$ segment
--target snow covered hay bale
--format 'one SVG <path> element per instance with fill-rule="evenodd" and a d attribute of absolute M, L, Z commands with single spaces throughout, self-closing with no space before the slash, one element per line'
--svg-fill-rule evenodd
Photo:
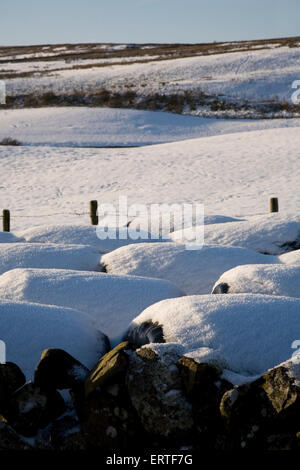
<path fill-rule="evenodd" d="M 255 216 L 250 217 L 245 221 L 209 225 L 205 225 L 204 233 L 205 243 L 210 244 L 236 246 L 254 250 L 258 252 L 273 255 L 277 255 L 300 248 L 300 216 L 292 214 L 290 215 L 282 215 L 278 213 Z M 185 243 L 185 239 L 190 242 L 193 238 L 194 228 L 174 232 L 171 237 L 175 242 Z"/>
<path fill-rule="evenodd" d="M 33 269 L 15 269 L 7 272 L 0 276 L 0 298 L 9 300 L 33 302 L 41 304 L 47 304 L 75 308 L 89 314 L 95 326 L 108 335 L 114 337 L 121 333 L 136 315 L 152 304 L 164 299 L 176 297 L 184 295 L 177 287 L 168 281 L 130 276 L 122 276 L 71 270 Z"/>
<path fill-rule="evenodd" d="M 281 296 L 296 297 L 300 298 L 300 266 L 286 265 L 242 265 L 232 269 L 222 274 L 222 275 L 215 284 L 212 293 L 215 294 L 229 293 L 233 294 L 242 293 L 257 293 Z"/>
<path fill-rule="evenodd" d="M 256 294 L 246 294 L 230 295 L 220 296 L 208 295 L 188 296 L 177 299 L 164 300 L 149 307 L 133 320 L 126 332 L 124 332 L 123 338 L 130 341 L 134 338 L 144 323 L 160 327 L 163 333 L 163 337 L 161 341 L 174 343 L 177 348 L 181 346 L 183 354 L 194 359 L 199 362 L 213 363 L 236 374 L 229 381 L 246 381 L 257 375 L 261 374 L 291 357 L 293 352 L 292 345 L 295 339 L 300 338 L 300 300 L 286 297 L 279 297 Z M 149 347 L 155 346 L 150 343 Z"/>
<path fill-rule="evenodd" d="M 20 367 L 28 380 L 33 380 L 34 369 L 40 359 L 42 352 L 49 348 L 58 348 L 66 351 L 87 367 L 91 368 L 101 356 L 107 352 L 108 341 L 105 335 L 95 328 L 89 315 L 77 310 L 47 305 L 41 305 L 23 302 L 15 302 L 0 300 L 0 323 L 1 339 L 5 344 L 7 362 L 14 362 Z"/>
<path fill-rule="evenodd" d="M 120 247 L 126 245 L 133 243 L 147 242 L 150 238 L 150 234 L 141 231 L 139 240 L 134 239 L 134 230 L 126 227 L 110 227 L 111 232 L 109 236 L 106 235 L 100 225 L 95 226 L 67 225 L 40 225 L 20 232 L 20 235 L 28 242 L 64 244 L 73 244 L 88 245 L 101 253 L 107 253 Z"/>
<path fill-rule="evenodd" d="M 300 249 L 285 253 L 279 256 L 278 258 L 280 262 L 289 265 L 300 265 Z"/>
<path fill-rule="evenodd" d="M 187 294 L 206 294 L 210 293 L 215 282 L 223 272 L 236 266 L 242 264 L 251 264 L 278 263 L 278 258 L 264 255 L 246 249 L 237 247 L 205 246 L 201 249 L 197 250 L 189 250 L 183 245 L 165 242 L 165 243 L 144 244 L 132 245 L 120 248 L 106 255 L 102 256 L 101 261 L 108 273 L 128 275 L 144 276 L 169 280 L 175 284 Z"/>
<path fill-rule="evenodd" d="M 100 270 L 99 262 L 100 260 L 100 254 L 91 247 L 83 245 L 71 245 L 43 243 L 2 243 L 0 246 L 0 274 L 15 268 L 45 268 L 68 269 L 93 271 Z"/>

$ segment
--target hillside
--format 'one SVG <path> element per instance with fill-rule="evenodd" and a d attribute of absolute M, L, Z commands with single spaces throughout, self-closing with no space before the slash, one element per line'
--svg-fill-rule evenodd
<path fill-rule="evenodd" d="M 153 110 L 161 110 L 203 116 L 248 117 L 299 117 L 299 104 L 292 104 L 292 83 L 300 77 L 300 37 L 259 41 L 186 45 L 178 44 L 92 44 L 29 46 L 24 47 L 0 48 L 0 79 L 5 80 L 7 91 L 7 107 L 28 107 L 61 105 L 78 105 L 120 107 Z"/>

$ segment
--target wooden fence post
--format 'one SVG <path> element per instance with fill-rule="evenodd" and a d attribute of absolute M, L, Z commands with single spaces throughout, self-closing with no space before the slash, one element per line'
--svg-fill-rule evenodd
<path fill-rule="evenodd" d="M 90 216 L 91 224 L 94 225 L 98 225 L 98 218 L 97 213 L 98 203 L 96 200 L 92 200 L 91 202 L 90 200 Z"/>
<path fill-rule="evenodd" d="M 10 232 L 10 211 L 8 210 L 3 210 L 2 214 L 3 232 Z"/>
<path fill-rule="evenodd" d="M 273 212 L 278 212 L 279 210 L 278 198 L 273 198 L 275 197 L 271 198 L 270 199 L 270 210 L 271 214 Z"/>

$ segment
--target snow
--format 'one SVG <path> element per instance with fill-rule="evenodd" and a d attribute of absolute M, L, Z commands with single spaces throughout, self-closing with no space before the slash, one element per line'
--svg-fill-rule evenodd
<path fill-rule="evenodd" d="M 33 78 L 40 78 L 41 74 L 55 72 L 62 70 L 72 69 L 76 73 L 76 68 L 82 64 L 85 68 L 88 64 L 92 68 L 93 66 L 108 65 L 112 65 L 117 62 L 122 63 L 141 62 L 145 60 L 154 60 L 160 56 L 154 56 L 146 55 L 141 58 L 138 56 L 117 58 L 115 57 L 100 59 L 82 59 L 74 57 L 66 59 L 59 59 L 55 60 L 55 54 L 49 54 L 54 58 L 51 61 L 43 60 L 43 54 L 36 55 L 40 58 L 39 62 L 35 60 L 31 61 L 29 60 L 35 57 L 27 55 L 19 56 L 15 57 L 16 60 L 23 59 L 27 60 L 21 62 L 21 68 L 19 62 L 10 62 L 0 64 L 0 72 L 8 75 L 30 72 L 35 74 Z M 0 60 L 12 60 L 9 56 L 4 59 L 2 56 Z M 48 54 L 44 54 L 45 58 Z"/>
<path fill-rule="evenodd" d="M 143 276 L 166 279 L 174 283 L 187 294 L 206 294 L 210 293 L 215 282 L 223 272 L 235 266 L 242 264 L 249 264 L 278 263 L 278 258 L 260 254 L 253 251 L 237 247 L 219 246 L 205 246 L 201 249 L 197 250 L 187 250 L 185 246 L 168 242 L 162 243 L 157 242 L 144 244 L 130 245 L 118 249 L 102 256 L 101 262 L 106 268 L 107 272 L 113 274 Z M 226 224 L 230 227 L 231 223 Z"/>
<path fill-rule="evenodd" d="M 93 271 L 99 270 L 99 266 L 100 254 L 94 251 L 89 247 L 82 245 L 39 244 L 39 243 L 32 244 L 26 243 L 0 243 L 0 274 L 12 269 L 17 268 L 29 267 L 34 268 L 48 268 L 67 269 Z"/>
<path fill-rule="evenodd" d="M 103 332 L 110 336 L 111 344 L 116 344 L 128 327 L 150 320 L 162 324 L 167 344 L 148 344 L 172 367 L 174 359 L 184 354 L 197 360 L 217 363 L 223 367 L 223 376 L 235 384 L 251 381 L 260 374 L 290 358 L 300 340 L 299 314 L 300 250 L 284 253 L 300 244 L 299 190 L 300 170 L 299 162 L 300 134 L 300 119 L 226 120 L 194 116 L 209 111 L 184 109 L 185 115 L 137 110 L 81 107 L 0 110 L 0 141 L 7 136 L 17 139 L 25 145 L 18 147 L 0 147 L 0 173 L 5 176 L 0 186 L 1 207 L 10 209 L 12 233 L 0 233 L 0 339 L 6 342 L 7 360 L 17 362 L 30 380 L 44 348 L 63 348 L 88 367 L 92 367 L 105 351 Z M 210 93 L 235 103 L 291 102 L 292 82 L 300 77 L 300 48 L 276 48 L 170 60 L 152 61 L 148 63 L 125 63 L 138 57 L 61 62 L 43 60 L 54 51 L 39 52 L 40 62 L 14 63 L 1 66 L 2 72 L 34 72 L 34 76 L 5 80 L 8 96 L 49 91 L 67 93 L 105 88 L 114 92 L 135 91 L 141 97 L 160 94 L 181 93 L 186 90 Z M 125 239 L 99 239 L 96 227 L 89 225 L 89 200 L 97 199 L 100 207 L 108 202 L 118 208 L 119 196 L 127 196 L 129 204 L 198 204 L 205 205 L 205 245 L 201 250 L 186 250 L 185 242 L 195 227 L 183 232 L 175 219 L 170 226 L 171 242 Z M 209 295 L 214 285 L 221 282 L 229 283 L 229 293 L 225 295 Z M 268 203 L 271 196 L 279 198 L 279 214 L 268 214 Z M 300 373 L 295 362 L 289 362 L 291 373 L 300 381 Z M 109 274 L 97 272 L 101 253 Z M 107 50 L 117 51 L 127 45 L 106 45 Z M 124 64 L 96 67 L 116 60 Z M 87 65 L 91 68 L 69 70 L 75 65 Z M 134 227 L 136 218 L 129 216 L 130 227 Z M 120 223 L 119 234 L 125 230 L 124 223 Z M 49 70 L 57 67 L 63 69 L 54 73 Z M 197 218 L 192 225 L 203 224 Z M 106 148 L 75 148 L 101 146 Z"/>
<path fill-rule="evenodd" d="M 108 333 L 113 345 L 134 319 L 134 324 L 150 320 L 162 323 L 168 344 L 150 345 L 169 362 L 171 356 L 185 354 L 198 360 L 216 362 L 224 367 L 223 376 L 235 383 L 244 383 L 291 357 L 295 342 L 300 341 L 299 265 L 300 250 L 284 253 L 300 246 L 299 187 L 300 174 L 299 157 L 300 140 L 299 119 L 230 120 L 195 117 L 209 111 L 184 109 L 184 115 L 136 110 L 80 107 L 59 108 L 0 110 L 0 141 L 6 137 L 16 138 L 25 145 L 17 147 L 0 146 L 0 173 L 5 176 L 0 186 L 1 207 L 10 209 L 12 233 L 0 233 L 0 339 L 6 342 L 9 360 L 18 363 L 30 378 L 44 348 L 59 346 L 91 368 L 104 352 L 104 339 L 98 331 Z M 49 62 L 42 59 L 54 51 L 37 53 L 42 61 L 10 64 L 13 72 L 38 72 L 33 76 L 6 80 L 7 96 L 48 91 L 70 93 L 106 88 L 114 92 L 135 91 L 141 98 L 158 93 L 206 92 L 235 103 L 291 102 L 292 82 L 300 77 L 300 49 L 266 45 L 267 49 L 166 60 L 129 64 L 98 66 L 115 58 L 89 61 L 90 68 L 69 70 L 74 65 L 87 65 L 87 61 Z M 144 234 L 148 240 L 99 239 L 96 227 L 89 225 L 89 201 L 96 199 L 101 207 L 110 202 L 117 211 L 120 196 L 128 197 L 128 204 L 144 204 L 147 210 L 151 204 L 205 204 L 205 244 L 202 249 L 186 250 L 185 243 L 195 228 L 182 231 L 175 218 L 170 225 L 171 242 L 149 242 L 148 229 Z M 215 283 L 222 280 L 238 291 L 252 290 L 246 294 L 209 295 Z M 269 214 L 269 197 L 279 197 L 279 214 Z M 99 268 L 100 253 L 109 273 L 90 272 Z M 123 235 L 126 223 L 118 223 L 111 217 L 111 224 Z M 106 45 L 107 50 L 117 50 L 127 45 Z M 127 220 L 133 228 L 137 219 L 131 214 Z M 202 225 L 202 221 L 196 217 L 192 225 Z M 58 67 L 65 69 L 54 73 L 49 68 Z M 106 148 L 75 148 L 101 146 Z"/>
<path fill-rule="evenodd" d="M 99 244 L 102 242 L 98 239 L 95 226 L 62 225 L 44 225 L 40 225 L 20 231 L 18 234 L 28 242 L 35 243 L 69 244 L 77 244 L 88 245 L 96 249 L 100 250 Z"/>
<path fill-rule="evenodd" d="M 300 338 L 300 326 L 299 322 L 300 308 L 300 300 L 287 297 L 280 297 L 256 294 L 247 294 L 231 295 L 216 295 L 188 296 L 177 299 L 164 300 L 151 306 L 142 312 L 132 323 L 130 329 L 145 321 L 158 322 L 163 328 L 166 342 L 177 343 L 183 346 L 186 356 L 191 357 L 198 361 L 217 363 L 223 368 L 241 376 L 254 377 L 290 358 L 293 352 L 292 344 L 295 339 Z M 242 382 L 244 377 L 239 377 Z"/>
<path fill-rule="evenodd" d="M 280 119 L 276 120 L 264 119 L 255 120 L 251 119 L 226 119 L 203 118 L 156 111 L 141 111 L 130 109 L 121 109 L 74 107 L 49 108 L 0 110 L 0 141 L 4 138 L 9 137 L 14 138 L 26 145 L 73 146 L 137 146 L 170 142 L 196 138 L 274 128 L 300 127 L 300 119 Z"/>
<path fill-rule="evenodd" d="M 108 238 L 104 239 L 98 237 L 97 233 L 101 232 L 101 226 L 57 225 L 41 225 L 18 232 L 18 234 L 28 242 L 35 243 L 42 243 L 63 244 L 67 245 L 72 244 L 81 244 L 89 246 L 101 253 L 106 253 L 128 244 L 133 243 L 138 243 L 144 240 L 148 236 L 148 233 L 141 233 L 143 240 L 130 238 L 131 232 L 130 228 L 127 230 L 126 228 L 110 227 L 111 230 L 116 229 L 116 235 L 115 239 Z M 128 232 L 129 237 L 125 238 L 120 238 L 125 236 Z"/>
<path fill-rule="evenodd" d="M 248 220 L 226 224 L 215 224 L 211 226 L 205 225 L 204 235 L 206 244 L 212 244 L 234 246 L 238 246 L 264 253 L 276 255 L 289 251 L 294 248 L 285 245 L 297 241 L 300 245 L 300 216 L 296 214 L 291 214 L 271 213 L 271 214 L 249 217 Z M 171 237 L 174 241 L 178 240 L 182 243 L 185 239 L 190 240 L 194 229 L 185 229 L 187 230 L 174 232 Z"/>
<path fill-rule="evenodd" d="M 6 360 L 17 364 L 22 370 L 28 380 L 33 380 L 34 370 L 44 349 L 51 348 L 60 348 L 66 351 L 89 368 L 92 368 L 99 358 L 106 352 L 105 337 L 95 329 L 89 316 L 76 310 L 52 306 L 21 302 L 13 302 L 0 299 L 0 323 L 1 339 L 6 345 Z"/>
<path fill-rule="evenodd" d="M 245 219 L 240 219 L 232 217 L 221 215 L 210 215 L 204 214 L 204 223 L 205 225 L 223 223 L 232 222 L 236 221 L 236 222 L 244 220 Z"/>
<path fill-rule="evenodd" d="M 206 215 L 219 214 L 238 218 L 260 213 L 265 215 L 269 210 L 269 197 L 275 196 L 279 197 L 280 215 L 254 220 L 253 224 L 256 228 L 261 223 L 267 228 L 270 221 L 289 213 L 297 214 L 300 203 L 299 183 L 300 177 L 299 155 L 300 135 L 298 128 L 282 128 L 206 137 L 178 142 L 138 148 L 108 149 L 75 149 L 43 147 L 0 147 L 0 172 L 7 176 L 0 186 L 1 205 L 11 210 L 11 228 L 14 232 L 45 223 L 50 225 L 69 224 L 87 225 L 89 221 L 89 200 L 96 199 L 101 204 L 110 203 L 118 207 L 119 196 L 127 196 L 129 205 L 136 203 L 149 205 L 155 203 L 204 203 Z M 239 226 L 242 222 L 237 222 L 232 231 L 232 237 Z M 245 223 L 244 227 L 251 229 L 251 224 Z M 215 224 L 212 229 L 214 234 L 218 228 Z M 215 243 L 212 236 L 208 243 Z M 282 225 L 283 235 L 287 230 Z M 295 222 L 291 222 L 292 232 Z M 206 228 L 206 238 L 210 234 Z"/>
<path fill-rule="evenodd" d="M 109 336 L 113 337 L 118 335 L 142 310 L 154 303 L 167 298 L 177 297 L 184 294 L 176 286 L 167 281 L 127 276 L 110 275 L 103 273 L 96 273 L 80 271 L 47 269 L 23 269 L 19 268 L 6 272 L 0 276 L 0 298 L 8 300 L 33 302 L 35 303 L 75 308 L 90 315 L 93 321 L 95 328 L 99 329 Z"/>
<path fill-rule="evenodd" d="M 21 239 L 14 234 L 10 232 L 0 232 L 0 243 L 5 243 L 3 244 L 10 243 L 14 243 L 22 241 L 25 241 Z"/>
<path fill-rule="evenodd" d="M 293 379 L 295 384 L 299 389 L 300 387 L 300 363 L 299 346 L 300 342 L 299 341 L 295 342 L 297 343 L 296 348 L 298 347 L 298 348 L 294 353 L 293 357 L 290 359 L 277 366 L 285 368 L 289 376 L 289 377 Z"/>
<path fill-rule="evenodd" d="M 171 341 L 166 343 L 150 343 L 141 347 L 144 348 L 148 348 L 154 351 L 160 358 L 166 367 L 170 368 L 174 367 L 174 362 L 176 363 L 180 357 L 184 355 L 185 351 L 184 347 L 180 344 L 176 342 L 172 343 Z"/>
<path fill-rule="evenodd" d="M 140 230 L 142 232 L 141 228 L 148 228 L 149 232 L 149 240 L 154 241 L 171 241 L 170 234 L 171 233 L 183 227 L 196 227 L 202 226 L 207 224 L 226 223 L 236 221 L 245 220 L 243 219 L 234 217 L 219 215 L 210 215 L 204 214 L 204 210 L 199 210 L 192 214 L 188 214 L 184 219 L 183 214 L 183 206 L 179 204 L 159 204 L 159 212 L 152 211 L 146 206 L 144 214 L 142 209 L 139 213 L 138 211 L 136 218 L 129 213 L 128 219 L 129 223 L 129 228 L 133 230 Z M 141 239 L 147 241 L 142 234 Z"/>
<path fill-rule="evenodd" d="M 257 293 L 280 296 L 296 297 L 300 298 L 300 266 L 286 265 L 241 265 L 243 266 L 238 266 L 222 274 L 215 284 L 214 288 L 221 283 L 225 283 L 229 286 L 228 293 L 230 294 L 245 293 Z"/>
<path fill-rule="evenodd" d="M 280 262 L 290 265 L 299 265 L 300 263 L 300 249 L 299 249 L 280 255 L 279 258 Z"/>

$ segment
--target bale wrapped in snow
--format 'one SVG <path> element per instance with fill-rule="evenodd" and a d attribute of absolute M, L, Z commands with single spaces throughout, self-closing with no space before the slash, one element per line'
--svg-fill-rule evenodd
<path fill-rule="evenodd" d="M 101 253 L 106 253 L 128 244 L 143 242 L 150 240 L 150 234 L 141 231 L 141 238 L 134 239 L 134 234 L 132 229 L 125 227 L 111 227 L 111 238 L 104 239 L 99 237 L 101 226 L 61 225 L 41 225 L 19 232 L 19 235 L 29 242 L 64 244 L 75 244 L 88 245 L 99 251 Z"/>
<path fill-rule="evenodd" d="M 129 218 L 129 227 L 132 228 L 139 224 L 151 234 L 151 241 L 170 241 L 170 233 L 180 230 L 184 227 L 185 228 L 196 226 L 234 222 L 245 220 L 227 216 L 219 215 L 204 215 L 201 211 L 188 217 L 186 213 L 183 218 L 182 205 L 180 204 L 168 205 L 160 204 L 157 213 L 153 210 L 148 212 L 145 216 L 139 215 L 135 218 Z"/>
<path fill-rule="evenodd" d="M 99 265 L 100 255 L 96 250 L 88 246 L 82 245 L 71 245 L 36 243 L 2 243 L 0 246 L 0 274 L 15 268 L 46 268 L 69 269 L 88 271 L 89 270 L 95 271 L 100 269 Z"/>
<path fill-rule="evenodd" d="M 41 304 L 47 304 L 75 308 L 90 314 L 95 326 L 106 334 L 113 337 L 121 333 L 133 318 L 150 305 L 164 299 L 180 296 L 184 293 L 168 281 L 130 276 L 123 276 L 68 270 L 26 269 L 15 269 L 0 275 L 0 298 L 9 300 L 35 302 Z"/>
<path fill-rule="evenodd" d="M 99 358 L 107 352 L 109 344 L 106 336 L 94 327 L 92 320 L 89 315 L 72 309 L 21 302 L 13 302 L 0 300 L 0 339 L 5 342 L 6 350 L 6 361 L 16 363 L 22 370 L 26 376 L 27 380 L 33 379 L 34 370 L 44 349 L 51 348 L 63 349 L 87 367 L 92 368 Z"/>
<path fill-rule="evenodd" d="M 300 249 L 299 249 L 280 255 L 278 258 L 280 262 L 285 264 L 292 265 L 300 265 Z"/>
<path fill-rule="evenodd" d="M 204 231 L 205 243 L 210 244 L 236 246 L 254 250 L 261 253 L 276 255 L 300 248 L 300 216 L 292 214 L 288 215 L 282 215 L 275 213 L 270 214 L 250 217 L 248 220 L 223 224 L 206 225 Z M 188 228 L 182 231 L 177 231 L 170 235 L 174 241 L 181 243 L 190 242 L 193 238 L 194 228 Z"/>
<path fill-rule="evenodd" d="M 292 345 L 295 339 L 300 339 L 300 300 L 292 298 L 249 294 L 215 296 L 211 295 L 191 296 L 161 301 L 143 311 L 131 324 L 122 338 L 131 340 L 144 323 L 161 328 L 163 335 L 163 341 L 177 343 L 182 346 L 182 353 L 201 362 L 208 362 L 217 364 L 226 369 L 242 376 L 238 380 L 243 381 L 260 374 L 291 357 L 293 353 Z M 149 342 L 144 338 L 145 343 Z"/>
<path fill-rule="evenodd" d="M 106 255 L 102 256 L 101 261 L 108 273 L 119 274 L 125 274 L 152 277 L 166 279 L 174 283 L 187 294 L 206 294 L 211 293 L 212 288 L 216 280 L 224 271 L 241 264 L 251 264 L 278 263 L 278 258 L 260 254 L 253 251 L 237 247 L 204 246 L 201 250 L 187 250 L 184 245 L 164 242 L 166 243 L 144 244 L 132 245 L 120 248 Z"/>
<path fill-rule="evenodd" d="M 215 284 L 212 291 L 213 294 L 230 294 L 245 293 L 266 294 L 270 295 L 294 297 L 300 298 L 300 266 L 286 265 L 242 265 L 234 268 L 222 274 Z"/>

